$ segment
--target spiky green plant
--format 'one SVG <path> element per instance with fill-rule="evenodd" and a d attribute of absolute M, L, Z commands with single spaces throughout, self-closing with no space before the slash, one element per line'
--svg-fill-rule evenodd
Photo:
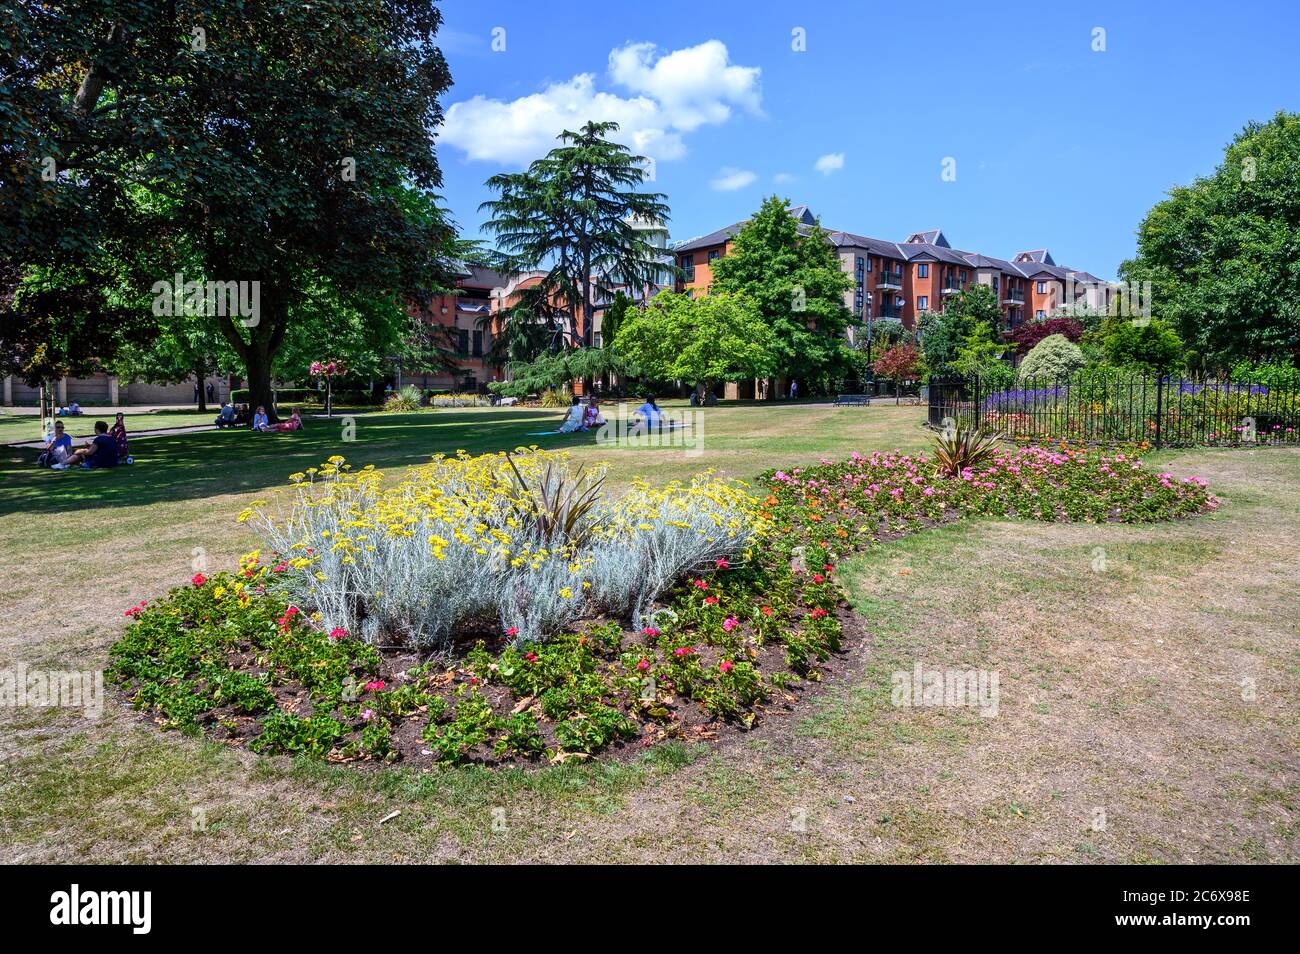
<path fill-rule="evenodd" d="M 965 468 L 977 468 L 991 459 L 998 451 L 998 434 L 970 428 L 959 423 L 955 427 L 947 429 L 934 436 L 935 460 L 940 472 L 946 476 L 958 477 Z"/>

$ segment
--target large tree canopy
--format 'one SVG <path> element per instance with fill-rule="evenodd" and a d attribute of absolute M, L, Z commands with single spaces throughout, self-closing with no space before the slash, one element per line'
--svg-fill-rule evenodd
<path fill-rule="evenodd" d="M 597 304 L 613 295 L 620 285 L 636 289 L 653 283 L 664 268 L 662 251 L 651 239 L 663 233 L 669 213 L 664 194 L 639 191 L 648 175 L 646 160 L 606 137 L 620 128 L 614 122 L 588 122 L 575 132 L 566 130 L 559 136 L 561 144 L 520 172 L 492 176 L 486 184 L 500 196 L 481 205 L 491 216 L 483 228 L 495 236 L 500 252 L 498 267 L 513 274 L 537 269 L 546 272 L 542 281 L 521 295 L 521 304 L 506 315 L 506 324 L 541 323 L 551 332 L 543 338 L 554 348 L 592 345 Z M 530 334 L 506 328 L 504 337 L 514 342 L 534 340 Z"/>
<path fill-rule="evenodd" d="M 1250 123 L 1227 147 L 1223 163 L 1209 176 L 1175 189 L 1150 211 L 1139 227 L 1137 256 L 1120 267 L 1123 280 L 1152 283 L 1152 299 L 1158 316 L 1173 323 L 1182 339 L 1209 370 L 1218 370 L 1239 358 L 1300 358 L 1300 115 L 1280 111 L 1269 123 Z"/>
<path fill-rule="evenodd" d="M 0 203 L 0 235 L 23 271 L 55 262 L 91 271 L 108 251 L 126 262 L 147 246 L 160 266 L 154 281 L 169 281 L 180 267 L 185 281 L 241 283 L 256 290 L 256 314 L 206 314 L 246 367 L 253 402 L 270 404 L 271 365 L 306 300 L 325 284 L 341 299 L 420 300 L 447 283 L 446 261 L 461 250 L 431 191 L 442 182 L 431 135 L 442 114 L 437 99 L 451 81 L 434 38 L 441 16 L 429 0 L 317 0 L 310 4 L 232 0 L 114 0 L 82 5 L 19 0 L 0 15 Z M 6 316 L 7 338 L 22 339 L 26 312 L 16 307 Z M 140 202 L 138 191 L 169 200 L 165 203 Z"/>
<path fill-rule="evenodd" d="M 772 195 L 734 237 L 731 252 L 713 262 L 713 283 L 710 293 L 729 292 L 750 298 L 773 333 L 776 362 L 774 373 L 801 380 L 809 392 L 830 390 L 848 373 L 853 360 L 843 334 L 852 316 L 842 301 L 845 292 L 852 287 L 852 279 L 843 272 L 834 248 L 818 225 L 802 234 L 795 219 L 789 214 L 789 202 Z"/>
<path fill-rule="evenodd" d="M 614 343 L 617 352 L 625 357 L 642 377 L 657 381 L 682 380 L 703 389 L 718 382 L 766 377 L 775 371 L 775 337 L 752 299 L 723 292 L 698 298 L 661 291 L 645 309 L 631 309 L 624 315 Z"/>

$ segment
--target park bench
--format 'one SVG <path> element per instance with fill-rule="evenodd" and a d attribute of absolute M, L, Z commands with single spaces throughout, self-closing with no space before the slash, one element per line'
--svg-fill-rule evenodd
<path fill-rule="evenodd" d="M 834 402 L 834 406 L 869 406 L 871 402 L 871 397 L 867 394 L 839 394 Z"/>

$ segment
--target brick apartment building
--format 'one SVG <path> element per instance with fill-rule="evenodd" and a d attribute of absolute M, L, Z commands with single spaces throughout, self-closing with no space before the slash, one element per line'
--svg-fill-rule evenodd
<path fill-rule="evenodd" d="M 1000 330 L 1006 334 L 1032 318 L 1045 318 L 1063 304 L 1084 304 L 1102 309 L 1110 305 L 1110 287 L 1086 271 L 1058 266 L 1045 248 L 1017 253 L 1010 261 L 952 248 L 940 229 L 913 233 L 904 242 L 894 242 L 828 228 L 827 235 L 839 254 L 843 270 L 854 278 L 854 286 L 845 296 L 845 305 L 863 326 L 874 320 L 897 320 L 914 332 L 921 313 L 942 311 L 946 300 L 977 283 L 990 286 L 997 295 L 1003 318 Z M 740 222 L 702 237 L 679 243 L 674 249 L 682 276 L 677 289 L 695 294 L 707 294 L 712 281 L 712 263 L 730 252 L 733 238 L 746 223 Z M 809 208 L 799 205 L 790 210 L 803 232 L 811 229 L 817 222 Z"/>

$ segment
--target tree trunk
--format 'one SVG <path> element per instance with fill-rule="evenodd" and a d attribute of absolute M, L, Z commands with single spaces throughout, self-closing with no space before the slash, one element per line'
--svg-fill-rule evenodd
<path fill-rule="evenodd" d="M 219 320 L 223 335 L 243 361 L 246 371 L 249 407 L 254 413 L 259 405 L 264 408 L 271 423 L 278 421 L 271 383 L 274 356 L 283 342 L 287 323 L 288 304 L 279 289 L 266 282 L 260 285 L 260 311 L 255 324 L 249 326 L 249 337 L 246 341 L 230 316 L 222 316 Z"/>
<path fill-rule="evenodd" d="M 201 365 L 196 367 L 194 371 L 195 377 L 198 387 L 197 410 L 201 413 L 206 413 L 208 409 L 206 401 L 206 390 L 205 385 L 206 369 Z"/>
<path fill-rule="evenodd" d="M 271 357 L 263 343 L 255 340 L 251 345 L 245 360 L 248 381 L 249 405 L 254 412 L 260 406 L 264 407 L 269 421 L 275 423 L 278 419 L 271 382 Z"/>

